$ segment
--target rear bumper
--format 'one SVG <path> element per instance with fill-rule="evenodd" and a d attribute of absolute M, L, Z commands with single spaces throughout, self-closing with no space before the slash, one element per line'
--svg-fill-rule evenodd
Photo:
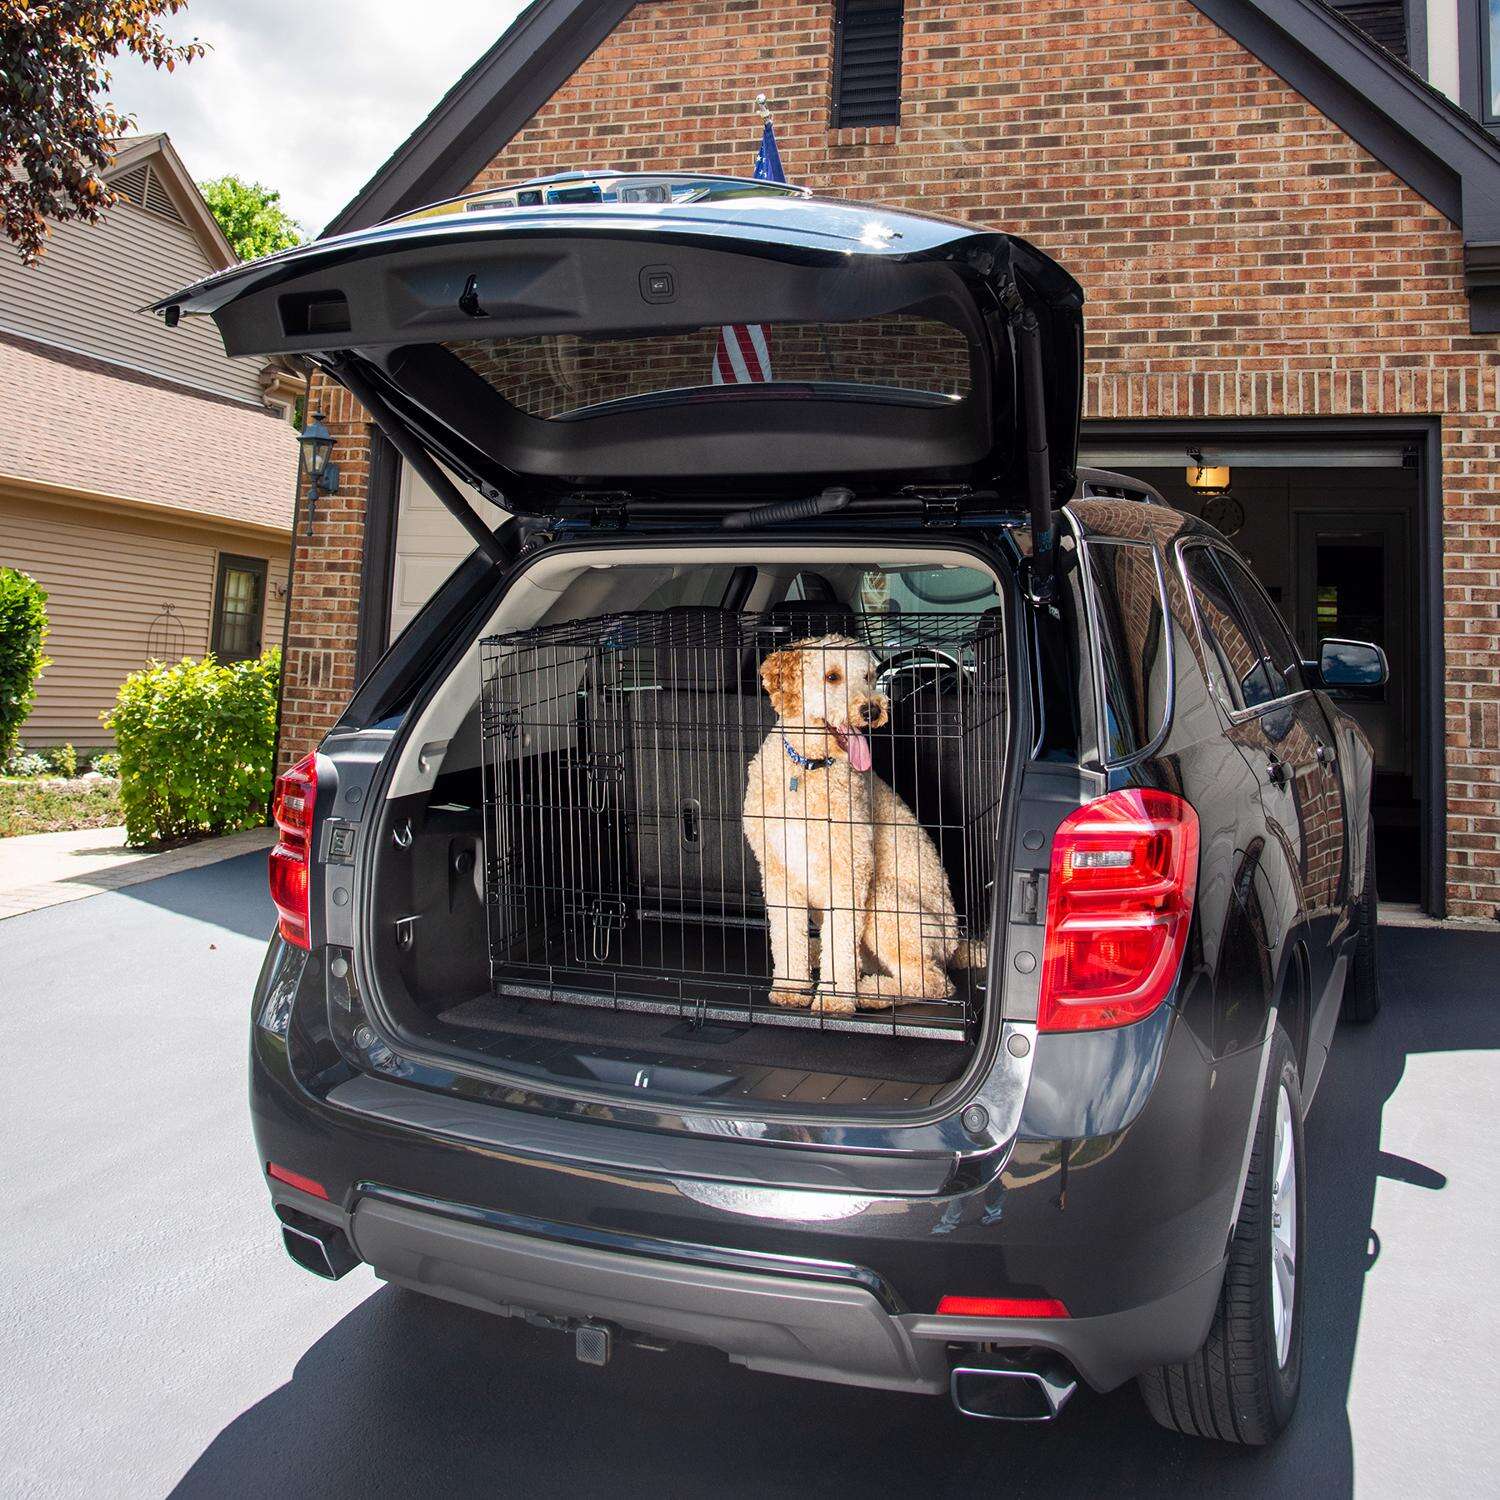
<path fill-rule="evenodd" d="M 697 1260 L 580 1243 L 568 1227 L 531 1224 L 529 1234 L 501 1227 L 473 1209 L 372 1187 L 362 1190 L 350 1212 L 274 1184 L 277 1201 L 340 1226 L 359 1257 L 386 1281 L 492 1314 L 514 1316 L 530 1313 L 615 1324 L 627 1332 L 716 1348 L 747 1368 L 871 1388 L 944 1395 L 955 1358 L 949 1346 L 1044 1350 L 1061 1355 L 1094 1389 L 1111 1389 L 1149 1365 L 1176 1360 L 1202 1343 L 1218 1296 L 1222 1265 L 1159 1301 L 1118 1313 L 1074 1319 L 971 1319 L 905 1312 L 879 1278 L 862 1268 L 814 1262 L 759 1271 L 721 1262 L 709 1246 L 693 1247 Z"/>
<path fill-rule="evenodd" d="M 905 1156 L 864 1127 L 815 1150 L 731 1131 L 626 1128 L 601 1106 L 563 1117 L 355 1072 L 329 1039 L 318 962 L 273 946 L 257 997 L 251 1049 L 251 1111 L 260 1158 L 317 1181 L 326 1200 L 272 1183 L 275 1201 L 336 1226 L 382 1277 L 494 1312 L 528 1311 L 610 1321 L 643 1335 L 709 1344 L 752 1367 L 903 1390 L 943 1390 L 951 1345 L 1056 1351 L 1094 1387 L 1106 1390 L 1152 1365 L 1185 1359 L 1202 1344 L 1217 1295 L 1259 1074 L 1256 1051 L 1208 1060 L 1187 1025 L 1159 1022 L 1040 1045 L 1020 1137 L 981 1174 Z M 947 1295 L 1059 1298 L 1073 1316 L 1059 1320 L 947 1319 L 934 1311 Z"/>

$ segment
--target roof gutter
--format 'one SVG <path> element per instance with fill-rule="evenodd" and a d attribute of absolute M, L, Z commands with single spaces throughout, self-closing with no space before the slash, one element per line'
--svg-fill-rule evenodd
<path fill-rule="evenodd" d="M 190 509 L 163 502 L 115 494 L 33 478 L 24 475 L 0 473 L 0 491 L 16 498 L 72 504 L 88 509 L 153 520 L 195 530 L 206 530 L 218 533 L 229 531 L 287 545 L 291 538 L 291 521 L 278 525 L 229 516 L 220 512 Z"/>

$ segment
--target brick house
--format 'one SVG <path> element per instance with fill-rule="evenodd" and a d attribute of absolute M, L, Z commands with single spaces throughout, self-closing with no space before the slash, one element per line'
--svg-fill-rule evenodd
<path fill-rule="evenodd" d="M 1484 125 L 1488 11 L 1471 0 L 1352 7 L 1365 32 L 1318 0 L 1043 0 L 1023 8 L 969 0 L 591 0 L 535 0 L 329 228 L 356 229 L 434 201 L 556 171 L 625 168 L 748 173 L 756 130 L 749 103 L 767 92 L 788 176 L 819 191 L 1001 225 L 1059 258 L 1087 289 L 1086 462 L 1141 473 L 1178 505 L 1211 513 L 1254 563 L 1306 648 L 1319 633 L 1381 639 L 1393 663 L 1389 690 L 1357 709 L 1378 747 L 1383 897 L 1462 917 L 1500 912 L 1500 508 L 1494 499 L 1500 402 L 1500 149 Z M 289 761 L 318 740 L 358 678 L 468 545 L 342 390 L 320 386 L 345 481 L 296 555 L 282 754 Z M 1189 468 L 1228 468 L 1229 492 L 1206 500 L 1188 485 Z"/>

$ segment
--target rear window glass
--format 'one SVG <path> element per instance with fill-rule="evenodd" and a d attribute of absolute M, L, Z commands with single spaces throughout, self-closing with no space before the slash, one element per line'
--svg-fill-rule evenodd
<path fill-rule="evenodd" d="M 1133 755 L 1152 743 L 1165 725 L 1171 674 L 1165 627 L 1165 608 L 1153 547 L 1141 544 L 1091 541 L 1085 549 L 1099 623 L 1099 640 L 1103 680 L 1104 734 L 1107 759 L 1118 760 Z"/>
<path fill-rule="evenodd" d="M 958 402 L 970 393 L 970 350 L 963 332 L 939 320 L 903 313 L 841 323 L 785 323 L 713 326 L 685 331 L 605 337 L 558 334 L 449 343 L 445 346 L 509 403 L 529 415 L 546 419 L 577 415 L 616 402 L 715 388 L 721 395 L 786 384 L 818 386 L 824 394 L 839 387 L 923 401 Z"/>

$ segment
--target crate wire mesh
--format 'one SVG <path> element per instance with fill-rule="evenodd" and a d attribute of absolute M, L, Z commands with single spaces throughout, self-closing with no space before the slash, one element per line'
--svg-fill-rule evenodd
<path fill-rule="evenodd" d="M 497 993 L 741 1023 L 759 1022 L 961 1038 L 980 1007 L 1004 750 L 1004 652 L 998 613 L 868 614 L 802 605 L 790 619 L 694 608 L 606 615 L 486 638 L 481 644 L 481 727 L 484 750 L 486 886 L 492 983 Z M 828 740 L 828 722 L 878 720 L 863 733 L 872 766 L 863 774 Z M 776 652 L 800 687 L 778 716 L 761 675 Z M 773 874 L 770 910 L 752 835 L 787 874 Z M 862 897 L 849 895 L 868 868 Z"/>

